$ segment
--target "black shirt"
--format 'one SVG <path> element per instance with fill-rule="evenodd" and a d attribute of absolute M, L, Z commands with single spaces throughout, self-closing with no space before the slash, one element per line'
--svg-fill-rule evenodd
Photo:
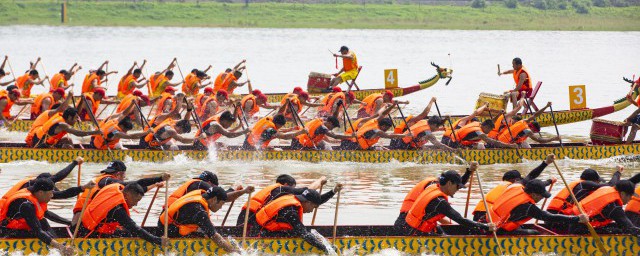
<path fill-rule="evenodd" d="M 27 224 L 30 228 L 32 233 L 40 240 L 48 245 L 52 242 L 53 237 L 47 232 L 50 228 L 46 219 L 38 220 L 36 213 L 36 206 L 30 201 L 26 199 L 15 199 L 9 206 L 7 214 L 7 220 L 12 219 L 19 219 L 24 218 Z M 49 211 L 45 211 L 45 217 L 51 214 Z"/>
<path fill-rule="evenodd" d="M 55 187 L 53 194 L 54 194 L 52 199 L 64 199 L 71 198 L 76 196 L 82 192 L 82 187 L 73 187 L 68 189 L 61 191 Z M 64 168 L 51 176 L 50 179 L 55 183 L 59 182 L 66 178 L 70 173 L 77 165 L 77 161 L 74 161 Z M 25 183 L 20 189 L 27 188 L 35 183 L 36 179 L 32 179 Z"/>
<path fill-rule="evenodd" d="M 615 221 L 615 223 L 627 233 L 636 236 L 640 236 L 640 228 L 635 226 L 627 216 L 624 211 L 623 207 L 614 202 L 612 202 L 604 207 L 601 212 L 601 215 L 593 216 L 595 217 L 590 217 L 590 220 L 595 220 L 602 221 L 606 219 L 610 219 Z"/>
<path fill-rule="evenodd" d="M 452 220 L 461 225 L 466 226 L 473 228 L 488 230 L 488 225 L 484 224 L 463 218 L 458 212 L 453 209 L 447 200 L 443 197 L 437 197 L 427 204 L 425 208 L 425 214 L 422 220 L 427 220 L 432 218 L 438 215 L 443 214 L 448 217 Z"/>
<path fill-rule="evenodd" d="M 118 205 L 112 209 L 108 212 L 106 218 L 101 223 L 109 223 L 116 222 L 118 223 L 133 236 L 142 238 L 147 241 L 157 245 L 161 245 L 161 238 L 153 235 L 147 231 L 138 226 L 131 218 L 127 212 L 122 205 Z"/>
<path fill-rule="evenodd" d="M 526 218 L 532 218 L 545 221 L 546 222 L 556 222 L 579 223 L 579 217 L 560 214 L 553 214 L 542 210 L 533 203 L 526 203 L 515 207 L 511 212 L 508 221 L 519 221 Z"/>
<path fill-rule="evenodd" d="M 177 213 L 175 217 L 175 222 L 181 224 L 181 225 L 192 224 L 198 225 L 201 230 L 207 235 L 207 237 L 211 238 L 217 233 L 216 229 L 210 219 L 208 214 L 209 210 L 204 208 L 202 204 L 195 202 L 193 203 L 189 203 L 182 206 Z"/>
<path fill-rule="evenodd" d="M 276 222 L 287 223 L 291 225 L 293 229 L 286 232 L 293 237 L 299 237 L 303 238 L 306 242 L 319 249 L 326 252 L 328 250 L 323 243 L 317 238 L 307 230 L 299 216 L 298 212 L 299 208 L 295 206 L 291 206 L 283 208 L 279 211 L 275 219 Z"/>

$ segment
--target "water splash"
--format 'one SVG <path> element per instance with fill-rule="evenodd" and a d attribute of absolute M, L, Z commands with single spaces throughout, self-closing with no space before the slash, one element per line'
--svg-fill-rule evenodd
<path fill-rule="evenodd" d="M 334 247 L 327 239 L 314 229 L 313 228 L 310 232 L 315 238 L 322 242 L 322 243 L 327 249 L 327 255 L 333 256 L 337 256 L 338 254 L 334 249 Z"/>

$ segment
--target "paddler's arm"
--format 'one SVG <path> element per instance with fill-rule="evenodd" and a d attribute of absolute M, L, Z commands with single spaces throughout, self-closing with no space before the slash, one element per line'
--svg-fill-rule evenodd
<path fill-rule="evenodd" d="M 132 74 L 133 72 L 133 71 L 137 65 L 137 61 L 134 61 L 132 65 L 125 75 L 123 75 L 123 78 L 126 78 L 127 76 Z"/>
<path fill-rule="evenodd" d="M 332 131 L 328 131 L 324 134 L 328 137 L 340 140 L 353 139 L 355 134 L 350 135 L 338 134 L 337 134 Z"/>
<path fill-rule="evenodd" d="M 531 117 L 527 118 L 527 120 L 525 121 L 529 122 L 533 121 L 537 118 L 542 114 L 543 114 L 545 110 L 549 108 L 552 104 L 553 103 L 549 102 L 544 107 L 540 109 L 536 112 Z"/>
<path fill-rule="evenodd" d="M 206 73 L 212 68 L 212 65 L 209 65 L 205 70 L 204 68 L 203 72 Z"/>
<path fill-rule="evenodd" d="M 250 132 L 252 131 L 249 129 L 245 129 L 238 132 L 231 132 L 225 129 L 217 123 L 212 123 L 209 128 L 210 130 L 213 129 L 213 133 L 219 133 L 228 138 L 234 138 Z"/>
<path fill-rule="evenodd" d="M 50 179 L 55 183 L 59 182 L 67 177 L 70 173 L 78 164 L 82 164 L 85 160 L 81 157 L 77 157 L 76 159 L 72 161 L 69 165 L 64 168 L 56 173 L 52 175 Z"/>
<path fill-rule="evenodd" d="M 80 69 L 81 69 L 83 68 L 76 63 L 74 63 L 69 70 L 70 75 L 71 77 L 77 73 Z"/>
<path fill-rule="evenodd" d="M 71 221 L 64 218 L 56 214 L 51 211 L 46 211 L 44 217 L 45 215 L 45 218 L 54 222 L 57 223 L 69 226 L 71 225 Z"/>
<path fill-rule="evenodd" d="M 133 81 L 130 82 L 130 86 L 134 86 L 135 88 L 140 89 L 146 86 L 148 82 L 147 80 L 143 78 L 139 83 L 137 83 Z"/>
<path fill-rule="evenodd" d="M 604 216 L 614 220 L 618 227 L 621 227 L 625 233 L 635 236 L 640 236 L 640 228 L 635 226 L 627 216 L 622 207 L 613 203 L 606 205 L 602 211 L 602 213 Z"/>
<path fill-rule="evenodd" d="M 512 211 L 523 211 L 527 214 L 524 215 L 547 222 L 557 222 L 572 223 L 576 223 L 580 222 L 580 216 L 576 216 L 559 214 L 552 214 L 546 211 L 542 210 L 534 204 L 530 203 L 528 203 L 518 206 Z"/>
<path fill-rule="evenodd" d="M 338 183 L 334 189 L 330 190 L 330 191 L 325 193 L 321 195 L 321 205 L 325 203 L 329 200 L 337 193 L 342 190 L 343 186 L 342 184 Z"/>
<path fill-rule="evenodd" d="M 522 101 L 521 99 L 513 110 L 509 112 L 504 114 L 505 116 L 505 120 L 512 117 L 516 115 L 524 105 L 525 103 L 523 98 Z M 500 116 L 498 115 L 494 117 L 497 118 Z"/>
<path fill-rule="evenodd" d="M 475 110 L 472 114 L 467 117 L 463 118 L 463 119 L 465 123 L 474 118 L 477 116 L 481 115 L 484 111 L 484 110 L 488 108 L 489 104 L 487 103 L 484 104 L 484 105 Z M 460 121 L 460 123 L 463 123 L 463 121 Z"/>
<path fill-rule="evenodd" d="M 245 194 L 251 193 L 255 191 L 255 188 L 252 186 L 247 186 L 246 188 L 238 190 L 232 190 L 227 192 L 227 201 L 225 202 L 230 202 L 235 200 L 241 196 Z"/>
<path fill-rule="evenodd" d="M 391 104 L 389 104 L 384 110 L 380 111 L 376 111 L 377 114 L 373 116 L 377 117 L 378 121 L 380 121 L 385 118 L 388 118 L 390 113 L 395 107 L 395 105 Z M 365 119 L 359 123 L 363 124 L 370 119 Z M 371 119 L 373 118 L 369 118 Z"/>
<path fill-rule="evenodd" d="M 628 125 L 631 125 L 631 120 L 632 120 L 637 116 L 640 114 L 640 108 L 637 109 L 628 117 L 623 121 Z"/>
<path fill-rule="evenodd" d="M 14 104 L 17 105 L 22 105 L 20 106 L 26 105 L 33 104 L 33 99 L 29 99 L 31 98 L 27 99 L 21 99 L 17 100 Z"/>
<path fill-rule="evenodd" d="M 139 237 L 147 241 L 156 245 L 161 245 L 162 241 L 160 237 L 155 236 L 140 227 L 134 222 L 121 205 L 119 205 L 112 209 L 110 213 L 113 213 L 114 218 L 121 226 L 135 237 Z"/>
<path fill-rule="evenodd" d="M 94 180 L 90 180 L 90 181 L 82 186 L 68 188 L 68 189 L 61 191 L 54 190 L 53 193 L 53 199 L 66 199 L 78 196 L 82 192 L 87 189 L 92 189 L 96 184 L 92 181 Z"/>
<path fill-rule="evenodd" d="M 147 135 L 152 132 L 150 129 L 146 131 L 135 132 L 131 133 L 117 132 L 113 134 L 113 138 L 122 139 L 138 139 Z"/>
<path fill-rule="evenodd" d="M 321 178 L 315 180 L 315 181 L 305 188 L 303 188 L 300 190 L 295 190 L 295 187 L 294 190 L 295 192 L 292 193 L 296 194 L 302 194 L 302 192 L 308 188 L 309 189 L 317 190 L 323 185 L 327 183 L 327 179 L 326 176 L 322 176 Z"/>
<path fill-rule="evenodd" d="M 25 202 L 20 205 L 19 210 L 19 214 L 23 217 L 27 224 L 30 228 L 32 233 L 41 241 L 48 245 L 50 245 L 53 239 L 43 228 L 40 222 L 36 216 L 35 213 L 36 210 L 34 205 L 30 202 L 25 200 Z"/>
<path fill-rule="evenodd" d="M 437 148 L 447 151 L 451 152 L 456 151 L 456 150 L 442 143 L 430 132 L 428 132 L 428 133 L 426 136 L 428 141 L 432 143 Z"/>
<path fill-rule="evenodd" d="M 197 223 L 199 227 L 203 232 L 206 236 L 213 240 L 217 245 L 227 252 L 234 252 L 236 251 L 233 246 L 224 239 L 217 231 L 215 227 L 211 221 L 208 213 L 209 209 L 204 209 L 203 205 L 197 204 L 191 204 L 195 206 L 186 205 L 185 207 L 190 207 L 184 210 L 194 213 L 192 219 L 194 223 Z"/>
<path fill-rule="evenodd" d="M 30 68 L 30 70 L 34 70 L 38 67 L 37 66 L 41 60 L 41 57 L 38 57 L 35 63 L 31 63 Z"/>
<path fill-rule="evenodd" d="M 428 115 L 430 112 L 432 106 L 436 101 L 437 100 L 436 97 L 432 97 L 430 101 L 427 106 L 421 113 L 414 117 L 406 120 L 409 125 L 410 126 L 414 124 L 418 121 L 422 120 L 428 117 Z"/>
<path fill-rule="evenodd" d="M 314 103 L 307 101 L 302 101 L 302 104 L 309 107 L 321 107 L 325 105 L 322 103 Z"/>
<path fill-rule="evenodd" d="M 278 132 L 274 135 L 275 138 L 289 140 L 299 135 L 304 134 L 308 131 L 304 129 L 296 131 L 286 133 Z"/>
<path fill-rule="evenodd" d="M 531 130 L 528 129 L 524 131 L 525 134 L 529 136 L 529 138 L 530 138 L 536 142 L 541 143 L 548 143 L 554 141 L 559 141 L 560 139 L 560 137 L 558 136 L 554 136 L 546 138 L 543 137 L 538 134 L 531 131 Z"/>
<path fill-rule="evenodd" d="M 98 68 L 97 70 L 101 70 L 110 62 L 107 60 L 101 64 Z"/>
<path fill-rule="evenodd" d="M 394 139 L 401 139 L 405 137 L 412 137 L 413 135 L 408 133 L 406 134 L 390 134 L 380 130 L 376 130 L 375 136 L 376 135 L 381 138 Z"/>
<path fill-rule="evenodd" d="M 5 65 L 6 64 L 8 60 L 8 56 L 6 55 L 5 54 L 4 59 L 1 65 L 0 64 L 0 69 L 4 69 Z"/>
<path fill-rule="evenodd" d="M 15 81 L 14 79 L 10 79 L 12 80 L 8 80 L 7 82 L 0 82 L 0 86 L 6 86 L 13 83 Z"/>
<path fill-rule="evenodd" d="M 62 131 L 66 131 L 66 132 L 74 135 L 79 137 L 83 137 L 93 135 L 99 135 L 101 134 L 101 130 L 87 131 L 78 130 L 65 123 L 60 123 L 56 129 L 62 129 Z"/>
<path fill-rule="evenodd" d="M 487 135 L 483 133 L 479 135 L 478 135 L 482 140 L 495 146 L 501 147 L 504 148 L 518 148 L 518 145 L 516 144 L 510 144 L 504 143 L 498 140 L 493 139 L 487 136 Z"/>
<path fill-rule="evenodd" d="M 444 215 L 459 224 L 463 226 L 469 227 L 475 229 L 488 230 L 489 226 L 486 224 L 473 221 L 465 218 L 461 216 L 458 212 L 454 210 L 448 202 L 442 197 L 438 197 L 431 202 L 427 206 L 429 209 L 429 205 L 433 204 L 437 205 L 435 211 L 436 212 Z"/>
<path fill-rule="evenodd" d="M 184 137 L 176 132 L 175 130 L 171 129 L 166 132 L 168 136 L 182 143 L 187 144 L 193 144 L 196 139 L 202 139 L 206 138 L 205 134 L 201 134 L 199 137 L 191 138 Z"/>
<path fill-rule="evenodd" d="M 236 70 L 238 70 L 242 64 L 244 64 L 246 61 L 246 59 L 244 59 L 241 61 L 236 65 L 235 65 L 233 69 Z"/>
<path fill-rule="evenodd" d="M 308 231 L 302 222 L 299 218 L 297 209 L 294 205 L 289 207 L 285 207 L 280 213 L 282 214 L 282 220 L 290 224 L 292 228 L 293 237 L 299 237 L 303 238 L 306 242 L 319 249 L 327 253 L 327 249 L 321 241 Z"/>
<path fill-rule="evenodd" d="M 553 154 L 549 154 L 543 162 L 527 174 L 523 179 L 523 183 L 525 183 L 531 180 L 538 178 L 547 166 L 555 161 L 555 155 Z"/>
<path fill-rule="evenodd" d="M 615 171 L 611 178 L 606 184 L 610 186 L 615 186 L 615 185 L 620 179 L 622 173 L 624 169 L 624 167 L 620 165 L 619 165 L 615 168 L 617 168 L 616 173 Z"/>

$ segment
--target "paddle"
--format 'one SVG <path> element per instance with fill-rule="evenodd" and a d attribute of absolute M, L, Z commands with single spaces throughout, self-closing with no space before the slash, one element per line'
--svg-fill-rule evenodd
<path fill-rule="evenodd" d="M 315 226 L 315 221 L 319 206 L 314 209 L 314 213 L 313 213 L 311 225 L 314 226 Z M 319 190 L 319 194 L 322 194 L 323 185 L 322 182 Z"/>
<path fill-rule="evenodd" d="M 314 149 L 318 150 L 318 148 L 316 144 L 308 131 L 306 131 L 306 128 L 304 124 L 298 115 L 297 111 L 294 110 L 293 105 L 291 102 L 292 101 L 287 100 L 287 101 L 289 105 L 289 110 L 291 111 L 292 115 L 296 121 L 297 122 L 301 125 L 304 130 L 305 128 L 306 133 L 309 138 L 309 139 L 313 145 Z"/>
<path fill-rule="evenodd" d="M 43 74 L 44 73 L 46 78 L 49 83 L 50 87 L 52 86 L 51 83 L 51 82 L 48 76 L 44 65 L 42 61 L 39 62 L 43 70 Z M 42 83 L 41 85 L 44 87 L 45 87 Z"/>
<path fill-rule="evenodd" d="M 502 112 L 503 117 L 503 121 L 504 121 L 506 128 L 507 126 L 508 132 L 509 134 L 512 142 L 515 142 L 515 140 L 514 136 L 511 131 L 509 123 L 506 120 L 505 114 L 503 113 Z M 522 159 L 522 157 L 519 151 L 519 146 L 517 146 L 515 150 L 517 156 L 521 159 Z"/>
<path fill-rule="evenodd" d="M 82 165 L 80 162 L 78 165 L 77 185 L 77 186 L 81 186 L 81 177 Z"/>
<path fill-rule="evenodd" d="M 91 118 L 92 121 L 98 130 L 100 127 L 96 118 L 93 113 L 85 97 L 83 97 L 82 96 L 81 101 L 83 101 L 87 112 Z M 107 148 L 109 152 L 109 154 L 112 160 L 114 159 L 114 156 L 112 150 L 107 145 Z M 106 142 L 107 140 L 107 139 L 102 132 L 101 134 L 100 132 L 100 137 L 101 135 Z"/>
<path fill-rule="evenodd" d="M 455 130 L 452 123 L 450 118 L 447 118 L 447 120 L 451 130 L 454 137 L 455 138 L 457 138 L 457 136 L 455 132 Z M 438 106 L 437 101 L 434 101 L 434 104 L 436 108 L 439 118 L 442 119 L 442 116 Z M 458 156 L 458 158 L 459 158 L 465 162 L 466 162 L 465 158 L 461 156 Z M 454 155 L 458 155 L 456 153 L 450 152 Z M 465 212 L 466 214 L 466 211 Z"/>
<path fill-rule="evenodd" d="M 169 216 L 168 210 L 169 212 L 168 205 L 168 199 L 169 195 L 168 191 L 169 187 L 169 180 L 168 178 L 165 182 L 165 200 L 164 204 L 165 208 L 164 223 L 164 237 L 168 239 L 168 214 Z M 164 254 L 167 255 L 168 255 L 168 246 L 164 246 Z"/>
<path fill-rule="evenodd" d="M 465 204 L 464 216 L 466 219 L 468 215 L 468 211 L 470 202 L 471 190 L 473 182 L 473 173 L 469 178 L 469 187 L 467 193 L 466 203 Z"/>
<path fill-rule="evenodd" d="M 133 102 L 139 112 L 141 118 L 148 128 L 149 129 L 151 130 L 152 128 L 148 121 L 147 120 L 144 116 L 141 109 L 137 103 L 137 102 L 133 101 L 135 102 Z M 161 144 L 159 139 L 155 135 L 151 136 L 160 144 Z M 164 152 L 162 153 L 166 153 L 164 147 L 160 146 L 160 149 Z M 166 157 L 166 154 L 165 155 Z"/>
<path fill-rule="evenodd" d="M 564 177 L 560 169 L 554 159 L 553 163 L 555 167 L 565 186 L 570 193 L 571 198 L 575 202 L 578 209 L 581 214 L 586 215 L 586 214 L 581 204 L 577 199 L 571 188 L 570 188 L 568 183 Z M 595 241 L 598 248 L 603 254 L 608 256 L 609 255 L 608 250 L 599 236 L 594 229 L 590 222 L 587 222 L 586 225 L 592 237 Z"/>
<path fill-rule="evenodd" d="M 181 77 L 184 82 L 184 76 L 182 70 L 181 72 L 181 68 L 178 62 L 177 63 L 177 58 L 173 58 L 176 59 L 176 66 L 177 66 L 181 76 Z"/>
<path fill-rule="evenodd" d="M 233 206 L 235 202 L 235 200 L 233 200 L 230 205 L 221 224 L 221 228 L 224 227 L 225 224 L 228 217 Z"/>
<path fill-rule="evenodd" d="M 77 106 L 75 100 L 75 96 L 72 95 L 71 97 L 72 101 L 74 107 L 78 108 L 80 106 Z M 76 116 L 77 122 L 80 123 L 82 122 L 79 116 Z M 82 142 L 81 142 L 77 145 L 79 145 L 81 149 L 84 149 L 84 145 L 83 147 Z M 47 135 L 48 137 L 48 134 L 46 134 L 45 137 L 45 139 Z M 37 144 L 39 145 L 42 140 Z M 83 97 L 82 94 L 81 97 Z M 68 135 L 69 134 L 65 135 L 68 136 Z M 70 138 L 69 138 L 70 140 L 72 139 Z M 37 149 L 37 146 L 36 147 Z"/>
<path fill-rule="evenodd" d="M 252 193 L 254 192 L 250 192 L 248 196 L 247 208 L 246 208 L 245 212 L 245 216 L 243 228 L 242 239 L 242 246 L 244 247 L 245 242 L 247 233 L 247 228 L 249 216 L 250 209 L 251 203 Z"/>
<path fill-rule="evenodd" d="M 336 242 L 337 232 L 337 228 L 338 212 L 340 201 L 341 190 L 338 191 L 338 192 L 335 211 L 334 217 L 333 232 L 333 244 L 335 247 Z"/>
<path fill-rule="evenodd" d="M 85 211 L 88 204 L 89 200 L 91 197 L 91 192 L 89 192 L 93 189 L 86 189 L 84 190 L 85 200 L 77 222 L 76 225 L 72 238 L 72 244 L 76 245 L 75 244 L 75 239 L 79 230 L 80 225 L 82 225 L 82 222 L 83 214 Z M 83 164 L 79 164 L 79 170 L 80 172 L 81 165 Z"/>
<path fill-rule="evenodd" d="M 244 71 L 247 77 L 248 87 L 248 94 L 251 94 L 253 90 L 251 82 L 249 78 L 248 71 L 246 68 L 246 63 L 245 65 L 245 69 Z"/>
<path fill-rule="evenodd" d="M 404 123 L 406 128 L 409 132 L 411 135 L 412 133 L 410 127 L 408 124 L 406 119 L 398 103 L 396 103 L 396 106 L 399 112 Z M 392 120 L 393 122 L 393 119 Z"/>
<path fill-rule="evenodd" d="M 542 207 L 541 205 L 540 209 L 544 210 L 544 208 L 547 202 L 548 198 L 546 198 L 543 200 Z M 553 187 L 554 183 L 552 182 L 549 187 L 548 190 L 549 194 L 551 192 Z M 535 224 L 538 224 L 539 220 L 540 219 L 536 219 Z"/>
<path fill-rule="evenodd" d="M 141 227 L 144 227 L 145 224 L 151 209 L 156 198 L 159 192 L 160 187 L 157 187 L 155 191 L 151 201 L 145 214 L 143 220 L 141 224 Z M 166 207 L 165 210 L 166 212 Z"/>
<path fill-rule="evenodd" d="M 346 118 L 350 126 L 350 127 L 354 133 L 356 132 L 352 124 L 350 117 L 349 118 L 347 108 L 342 101 L 340 101 L 340 105 L 342 106 L 344 111 L 344 115 Z"/>
<path fill-rule="evenodd" d="M 14 72 L 11 64 L 9 59 L 7 59 L 7 63 L 11 71 L 12 76 L 15 83 L 16 78 L 15 76 L 15 72 Z"/>
<path fill-rule="evenodd" d="M 478 171 L 476 169 L 475 173 L 477 178 L 481 196 L 482 197 L 482 201 L 485 207 L 485 209 L 490 209 L 485 197 L 484 191 L 483 190 L 482 181 Z M 496 230 L 493 230 L 492 233 L 499 250 L 500 254 L 500 255 L 504 255 L 504 250 L 498 239 L 496 232 Z M 487 216 L 489 223 L 494 223 L 491 215 L 488 211 L 486 215 Z M 470 187 L 469 191 L 471 189 L 471 185 Z"/>
<path fill-rule="evenodd" d="M 550 112 L 552 116 L 552 120 L 556 131 L 556 133 L 558 137 L 560 146 L 563 148 L 563 145 L 562 140 L 560 136 L 556 121 L 554 112 L 552 106 L 553 105 L 549 105 L 550 108 Z"/>

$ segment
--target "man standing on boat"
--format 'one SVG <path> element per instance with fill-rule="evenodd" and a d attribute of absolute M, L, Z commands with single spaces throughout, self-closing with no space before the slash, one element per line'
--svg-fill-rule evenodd
<path fill-rule="evenodd" d="M 517 106 L 518 99 L 529 96 L 532 91 L 532 84 L 530 76 L 526 68 L 523 66 L 521 58 L 516 57 L 512 61 L 512 65 L 513 69 L 502 72 L 498 71 L 499 76 L 507 74 L 513 74 L 513 78 L 516 85 L 515 89 L 507 92 L 512 103 L 514 108 Z"/>
<path fill-rule="evenodd" d="M 337 73 L 333 74 L 334 78 L 330 81 L 330 88 L 337 86 L 340 84 L 349 80 L 354 80 L 358 75 L 358 69 L 359 67 L 357 57 L 355 52 L 349 50 L 348 46 L 341 46 L 340 51 L 339 49 L 340 54 L 333 54 L 334 57 L 338 58 L 342 58 L 343 66 Z"/>
<path fill-rule="evenodd" d="M 315 236 L 309 232 L 303 223 L 303 214 L 312 212 L 316 208 L 323 203 L 322 196 L 315 190 L 311 189 L 307 189 L 299 195 L 290 194 L 281 196 L 273 200 L 256 213 L 256 221 L 261 228 L 260 237 L 299 237 L 303 239 L 308 243 L 326 253 L 330 250 Z M 337 184 L 333 191 L 335 194 L 342 190 L 342 184 Z"/>

